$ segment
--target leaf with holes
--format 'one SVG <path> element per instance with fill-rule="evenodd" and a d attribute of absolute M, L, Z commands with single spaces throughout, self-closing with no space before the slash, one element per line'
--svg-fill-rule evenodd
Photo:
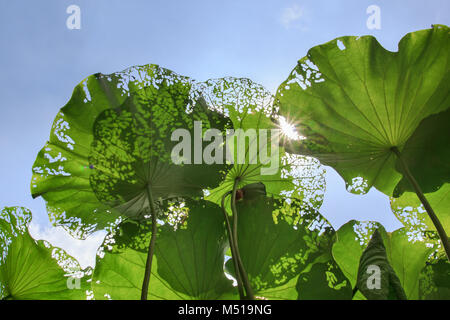
<path fill-rule="evenodd" d="M 365 192 L 372 186 L 388 195 L 392 195 L 396 187 L 396 195 L 413 188 L 403 178 L 393 147 L 397 148 L 424 192 L 434 191 L 450 178 L 450 169 L 448 161 L 448 134 L 447 129 L 450 100 L 450 46 L 449 27 L 436 25 L 431 29 L 408 33 L 400 42 L 398 52 L 387 51 L 372 36 L 339 38 L 309 50 L 307 56 L 300 60 L 286 81 L 279 87 L 276 98 L 281 114 L 296 125 L 298 132 L 307 139 L 291 142 L 289 151 L 315 156 L 323 163 L 336 169 L 345 180 L 350 191 Z"/>
<path fill-rule="evenodd" d="M 42 240 L 36 241 L 29 234 L 28 225 L 31 220 L 31 212 L 21 207 L 5 207 L 0 213 L 0 246 L 1 250 L 0 263 L 0 298 L 18 300 L 61 300 L 68 299 L 72 300 L 87 299 L 86 290 L 90 289 L 89 281 L 92 270 L 88 269 L 82 270 L 77 261 L 68 255 L 62 249 L 53 247 L 47 242 Z"/>
<path fill-rule="evenodd" d="M 342 272 L 337 264 L 331 259 L 328 261 L 314 264 L 309 272 L 302 273 L 299 277 L 297 282 L 298 300 L 352 300 L 352 288 L 349 281 Z"/>
<path fill-rule="evenodd" d="M 130 96 L 117 110 L 108 109 L 101 113 L 94 124 L 94 137 L 88 162 L 94 167 L 90 177 L 91 186 L 98 199 L 124 216 L 137 220 L 143 220 L 149 213 L 149 191 L 155 201 L 184 196 L 194 198 L 203 196 L 203 189 L 216 186 L 222 181 L 227 167 L 224 158 L 217 159 L 217 163 L 203 164 L 203 151 L 210 143 L 202 139 L 202 134 L 210 129 L 217 130 L 219 141 L 230 124 L 226 118 L 210 110 L 202 98 L 194 102 L 190 96 L 191 87 L 182 82 L 170 83 L 163 82 L 156 88 L 151 87 L 145 88 L 143 93 Z M 181 154 L 185 162 L 179 163 L 177 148 L 181 143 L 183 150 Z M 178 142 L 178 132 L 182 133 L 182 141 Z M 190 104 L 191 110 L 185 111 Z"/>
<path fill-rule="evenodd" d="M 407 192 L 398 198 L 391 197 L 391 207 L 394 214 L 408 229 L 408 231 L 420 234 L 428 230 L 434 231 L 437 230 L 420 202 L 415 194 L 411 192 Z M 450 230 L 450 211 L 447 209 L 450 208 L 450 183 L 445 183 L 440 189 L 434 192 L 425 194 L 428 201 L 435 211 L 445 230 Z"/>
<path fill-rule="evenodd" d="M 31 190 L 33 197 L 42 196 L 47 202 L 49 214 L 55 224 L 63 226 L 78 238 L 84 238 L 94 231 L 113 225 L 121 215 L 139 218 L 148 206 L 148 200 L 143 199 L 143 185 L 151 182 L 156 196 L 188 195 L 199 194 L 203 188 L 213 187 L 220 182 L 224 165 L 185 165 L 182 170 L 167 163 L 169 147 L 172 130 L 179 128 L 192 132 L 195 120 L 202 121 L 201 134 L 208 127 L 217 127 L 220 131 L 227 122 L 225 118 L 207 110 L 192 80 L 155 65 L 131 67 L 125 71 L 107 75 L 97 74 L 90 76 L 75 87 L 72 97 L 55 118 L 49 141 L 39 153 L 34 164 Z M 161 151 L 156 162 L 154 155 Z"/>
<path fill-rule="evenodd" d="M 314 209 L 297 200 L 287 201 L 283 199 L 274 199 L 263 195 L 250 200 L 245 198 L 235 204 L 238 214 L 237 234 L 238 245 L 242 261 L 255 295 L 270 299 L 290 299 L 294 300 L 298 298 L 297 284 L 298 276 L 316 262 L 325 262 L 320 259 L 329 257 L 334 231 L 327 221 Z M 235 274 L 231 258 L 227 263 L 227 268 L 231 274 Z"/>
<path fill-rule="evenodd" d="M 154 264 L 149 286 L 148 299 L 208 299 L 231 298 L 236 296 L 230 280 L 226 278 L 223 269 L 225 252 L 227 247 L 227 239 L 224 226 L 222 212 L 217 205 L 206 201 L 180 200 L 167 204 L 165 211 L 166 223 L 159 227 L 155 249 Z M 93 291 L 96 299 L 108 298 L 115 299 L 139 299 L 141 294 L 141 287 L 144 275 L 145 263 L 150 235 L 150 223 L 140 224 L 132 222 L 123 222 L 118 228 L 107 236 L 97 261 L 93 277 Z"/>
<path fill-rule="evenodd" d="M 228 160 L 234 165 L 228 172 L 224 181 L 217 188 L 210 190 L 207 200 L 220 204 L 223 194 L 233 189 L 234 181 L 239 179 L 238 188 L 255 183 L 264 183 L 268 195 L 275 197 L 291 197 L 307 201 L 313 207 L 318 209 L 322 203 L 325 185 L 324 170 L 316 160 L 308 157 L 287 154 L 280 145 L 284 133 L 276 122 L 278 118 L 277 110 L 273 105 L 273 95 L 262 86 L 247 79 L 227 77 L 229 78 L 213 79 L 199 84 L 200 89 L 208 104 L 231 119 L 234 131 L 229 133 L 227 141 Z"/>

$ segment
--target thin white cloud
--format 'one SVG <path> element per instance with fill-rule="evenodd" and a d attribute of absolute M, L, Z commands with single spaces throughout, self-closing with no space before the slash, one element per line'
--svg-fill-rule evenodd
<path fill-rule="evenodd" d="M 83 269 L 89 266 L 94 267 L 95 265 L 96 254 L 97 250 L 102 243 L 106 233 L 104 232 L 97 232 L 93 234 L 85 240 L 77 240 L 71 237 L 68 232 L 61 227 L 42 227 L 32 221 L 29 226 L 29 230 L 32 237 L 37 240 L 46 240 L 54 246 L 64 249 L 68 254 L 77 259 Z"/>
<path fill-rule="evenodd" d="M 291 6 L 283 9 L 280 19 L 281 24 L 287 29 L 289 29 L 298 21 L 304 16 L 304 11 L 298 4 L 294 4 Z"/>

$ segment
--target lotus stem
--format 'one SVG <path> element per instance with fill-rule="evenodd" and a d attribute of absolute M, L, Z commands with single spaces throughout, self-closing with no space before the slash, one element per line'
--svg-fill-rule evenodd
<path fill-rule="evenodd" d="M 239 270 L 243 283 L 246 293 L 247 299 L 255 300 L 254 294 L 249 280 L 241 259 L 239 250 L 237 234 L 238 216 L 236 205 L 236 197 L 237 187 L 240 179 L 235 179 L 233 188 L 232 192 L 231 207 L 233 218 L 233 240 L 236 252 L 236 256 L 239 268 Z"/>
<path fill-rule="evenodd" d="M 231 251 L 232 255 L 232 259 L 234 266 L 235 274 L 238 287 L 238 290 L 241 301 L 245 299 L 245 293 L 244 293 L 242 281 L 241 276 L 239 270 L 238 262 L 236 256 L 236 249 L 234 244 L 231 226 L 229 221 L 228 214 L 225 208 L 225 198 L 233 192 L 229 191 L 223 195 L 221 203 L 222 209 L 224 216 L 226 224 L 228 237 Z"/>
<path fill-rule="evenodd" d="M 150 283 L 150 279 L 152 266 L 152 262 L 153 258 L 156 239 L 157 228 L 156 213 L 152 194 L 151 189 L 149 184 L 147 187 L 147 194 L 150 208 L 150 212 L 152 223 L 152 229 L 146 263 L 144 278 L 142 286 L 141 295 L 141 300 L 147 300 L 149 283 Z"/>
<path fill-rule="evenodd" d="M 358 288 L 356 284 L 352 291 L 352 299 L 353 299 L 359 289 Z"/>

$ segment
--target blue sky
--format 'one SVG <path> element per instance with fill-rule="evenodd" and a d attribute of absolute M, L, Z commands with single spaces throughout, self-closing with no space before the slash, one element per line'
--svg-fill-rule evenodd
<path fill-rule="evenodd" d="M 283 1 L 235 1 L 197 0 L 183 1 L 106 0 L 72 1 L 58 0 L 32 1 L 15 0 L 0 2 L 0 39 L 2 46 L 0 52 L 0 91 L 1 95 L 0 116 L 0 206 L 18 205 L 27 207 L 33 211 L 33 234 L 65 248 L 85 265 L 93 262 L 95 250 L 102 240 L 104 233 L 99 233 L 84 241 L 74 241 L 60 228 L 51 228 L 43 199 L 31 199 L 29 188 L 32 165 L 37 154 L 48 138 L 53 120 L 58 111 L 70 98 L 74 86 L 87 76 L 96 72 L 109 73 L 121 70 L 133 65 L 155 63 L 198 80 L 228 76 L 247 77 L 275 92 L 278 85 L 286 78 L 298 59 L 302 58 L 311 47 L 345 35 L 374 35 L 385 48 L 395 51 L 399 40 L 405 33 L 429 27 L 433 24 L 450 24 L 450 0 L 411 1 L 401 0 Z M 381 222 L 390 231 L 401 226 L 389 210 L 389 199 L 374 189 L 362 197 L 346 192 L 343 180 L 331 169 L 327 171 L 327 191 L 321 211 L 336 228 L 352 218 L 363 220 L 371 219 Z M 69 30 L 66 26 L 66 8 L 73 3 L 81 8 L 81 30 Z M 366 26 L 368 5 L 378 5 L 381 10 L 381 30 L 369 30 Z"/>

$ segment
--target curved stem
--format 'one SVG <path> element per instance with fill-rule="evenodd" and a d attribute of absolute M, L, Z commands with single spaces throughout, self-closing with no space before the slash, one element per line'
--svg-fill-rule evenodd
<path fill-rule="evenodd" d="M 240 273 L 243 283 L 247 296 L 247 298 L 251 300 L 255 300 L 254 294 L 252 289 L 246 272 L 241 259 L 239 249 L 237 236 L 237 232 L 238 216 L 236 208 L 236 195 L 237 187 L 240 179 L 235 179 L 232 193 L 231 206 L 233 218 L 233 240 L 236 252 L 236 256 L 239 268 Z"/>
<path fill-rule="evenodd" d="M 153 197 L 151 191 L 149 184 L 147 187 L 147 194 L 150 207 L 150 211 L 152 222 L 152 229 L 151 236 L 147 258 L 146 263 L 144 278 L 142 286 L 141 296 L 141 300 L 147 300 L 148 290 L 150 280 L 152 264 L 153 257 L 156 238 L 157 229 L 156 212 L 154 205 Z"/>
<path fill-rule="evenodd" d="M 438 233 L 442 243 L 444 249 L 448 259 L 450 262 L 450 242 L 448 237 L 442 225 L 431 206 L 425 197 L 420 187 L 415 179 L 409 170 L 409 169 L 400 152 L 397 147 L 392 147 L 391 149 L 398 158 L 403 169 L 405 175 L 413 187 L 419 199 L 423 205 L 435 227 Z"/>
<path fill-rule="evenodd" d="M 352 299 L 353 299 L 358 290 L 358 288 L 356 284 L 352 291 Z"/>
<path fill-rule="evenodd" d="M 241 301 L 245 299 L 245 293 L 244 295 L 242 280 L 240 275 L 238 263 L 236 257 L 236 251 L 233 239 L 231 226 L 229 220 L 228 215 L 225 208 L 225 198 L 233 192 L 229 191 L 223 195 L 221 203 L 222 209 L 225 219 L 227 230 L 230 247 L 232 255 L 232 259 L 234 266 L 236 279 L 238 286 L 238 290 Z"/>

